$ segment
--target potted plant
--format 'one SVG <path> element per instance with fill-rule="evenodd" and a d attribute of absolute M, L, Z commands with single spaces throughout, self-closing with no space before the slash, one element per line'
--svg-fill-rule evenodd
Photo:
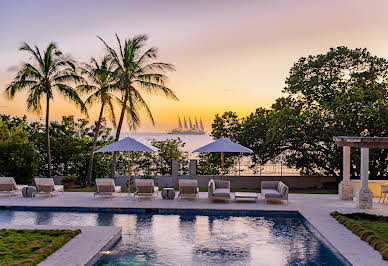
<path fill-rule="evenodd" d="M 62 183 L 63 183 L 66 189 L 70 189 L 74 188 L 76 179 L 77 179 L 77 177 L 73 175 L 68 175 L 70 176 L 67 176 L 62 179 Z"/>

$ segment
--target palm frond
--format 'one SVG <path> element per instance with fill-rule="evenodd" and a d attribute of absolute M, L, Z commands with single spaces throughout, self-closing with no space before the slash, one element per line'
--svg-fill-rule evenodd
<path fill-rule="evenodd" d="M 134 88 L 132 88 L 133 95 L 138 107 L 144 109 L 146 114 L 151 121 L 154 126 L 155 124 L 155 122 L 152 114 L 150 109 L 148 105 L 143 98 L 139 92 Z"/>
<path fill-rule="evenodd" d="M 76 104 L 76 105 L 80 107 L 82 114 L 83 112 L 86 116 L 87 114 L 87 109 L 85 105 L 81 99 L 78 94 L 71 86 L 62 83 L 58 83 L 54 85 L 58 88 L 58 91 L 64 96 Z"/>
<path fill-rule="evenodd" d="M 31 87 L 27 100 L 27 106 L 28 110 L 31 110 L 39 114 L 41 113 L 41 98 L 44 93 L 41 86 L 39 86 L 39 84 L 34 85 L 36 86 Z"/>
<path fill-rule="evenodd" d="M 117 129 L 117 125 L 116 118 L 115 114 L 114 107 L 112 100 L 112 97 L 111 97 L 107 100 L 108 108 L 109 106 L 108 111 L 108 115 L 113 126 L 115 130 Z"/>
<path fill-rule="evenodd" d="M 145 81 L 141 80 L 136 80 L 133 82 L 138 84 L 150 94 L 154 94 L 156 95 L 161 94 L 170 99 L 178 101 L 179 100 L 171 89 L 162 85 L 152 82 Z"/>

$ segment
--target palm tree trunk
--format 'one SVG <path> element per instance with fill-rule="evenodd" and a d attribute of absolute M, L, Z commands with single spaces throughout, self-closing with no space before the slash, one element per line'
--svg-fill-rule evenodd
<path fill-rule="evenodd" d="M 47 171 L 47 178 L 51 178 L 52 165 L 51 164 L 51 157 L 50 142 L 49 123 L 49 102 L 51 97 L 50 96 L 48 92 L 47 94 L 46 113 L 45 130 L 46 128 L 46 141 L 47 159 L 48 168 Z"/>
<path fill-rule="evenodd" d="M 88 169 L 86 181 L 87 185 L 91 185 L 92 174 L 93 166 L 94 152 L 96 145 L 100 128 L 102 119 L 105 102 L 103 102 L 101 106 L 101 108 L 97 124 L 96 125 L 93 143 L 92 146 L 89 160 L 89 164 Z"/>
<path fill-rule="evenodd" d="M 126 94 L 124 99 L 122 108 L 120 118 L 117 129 L 115 139 L 115 141 L 118 141 L 119 139 L 122 126 L 125 112 L 125 108 L 128 98 L 127 94 Z M 111 173 L 110 177 L 113 178 L 115 177 L 116 164 L 117 158 L 117 152 L 114 152 L 113 155 L 111 166 Z"/>

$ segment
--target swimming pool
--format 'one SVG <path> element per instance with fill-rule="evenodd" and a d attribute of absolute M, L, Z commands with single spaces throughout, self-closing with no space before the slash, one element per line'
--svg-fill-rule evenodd
<path fill-rule="evenodd" d="M 216 212 L 192 211 L 181 214 L 173 211 L 144 213 L 87 212 L 59 211 L 43 210 L 36 211 L 0 210 L 0 223 L 40 225 L 66 225 L 81 226 L 112 225 L 122 227 L 122 238 L 111 251 L 110 255 L 104 255 L 97 265 L 244 265 L 350 265 L 345 259 L 326 243 L 320 237 L 302 216 L 296 212 L 272 212 L 250 213 L 250 216 L 243 214 L 230 215 L 230 212 Z"/>

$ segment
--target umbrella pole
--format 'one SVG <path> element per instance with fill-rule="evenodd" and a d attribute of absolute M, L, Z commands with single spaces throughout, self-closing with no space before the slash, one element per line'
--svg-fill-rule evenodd
<path fill-rule="evenodd" d="M 221 156 L 222 166 L 222 180 L 224 180 L 224 152 L 221 152 Z"/>
<path fill-rule="evenodd" d="M 128 192 L 130 195 L 130 181 L 131 181 L 130 179 L 131 175 L 130 160 L 130 152 L 128 152 L 128 169 L 129 173 L 128 178 Z"/>

